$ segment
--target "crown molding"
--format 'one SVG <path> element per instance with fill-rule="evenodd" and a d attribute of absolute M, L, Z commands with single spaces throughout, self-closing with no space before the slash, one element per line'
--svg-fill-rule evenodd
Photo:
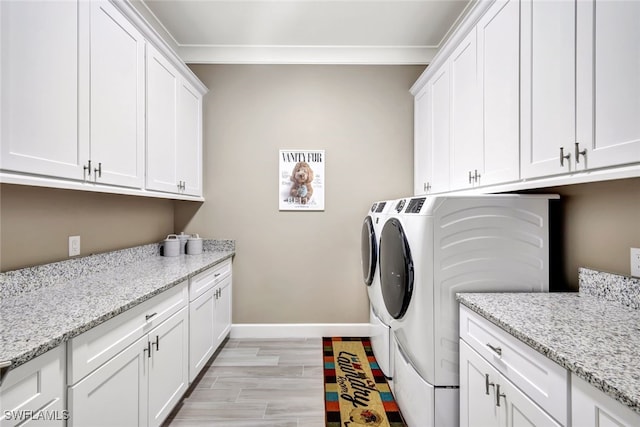
<path fill-rule="evenodd" d="M 388 46 L 203 46 L 181 45 L 178 49 L 178 54 L 186 63 L 201 64 L 348 64 L 377 65 L 424 65 L 429 63 L 438 51 L 436 47 Z"/>

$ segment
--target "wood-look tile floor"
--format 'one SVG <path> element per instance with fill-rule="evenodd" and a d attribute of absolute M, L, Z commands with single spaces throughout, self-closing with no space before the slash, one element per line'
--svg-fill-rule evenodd
<path fill-rule="evenodd" d="M 193 384 L 181 402 L 165 422 L 164 427 L 194 427 L 198 426 L 253 427 L 324 427 L 324 400 L 322 342 L 320 338 L 307 339 L 262 340 L 229 339 Z"/>

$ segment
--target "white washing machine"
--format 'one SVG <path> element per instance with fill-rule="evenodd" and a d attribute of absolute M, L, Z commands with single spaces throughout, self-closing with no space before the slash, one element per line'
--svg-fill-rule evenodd
<path fill-rule="evenodd" d="M 391 318 L 385 308 L 381 290 L 378 263 L 378 254 L 380 233 L 388 215 L 389 210 L 395 205 L 394 201 L 380 201 L 373 204 L 363 222 L 361 240 L 361 258 L 363 273 L 363 279 L 366 285 L 370 303 L 370 323 L 371 327 L 370 338 L 373 351 L 379 366 L 383 373 L 389 380 L 392 376 L 391 330 L 389 325 Z"/>
<path fill-rule="evenodd" d="M 475 196 L 436 196 L 399 199 L 384 225 L 380 236 L 379 261 L 381 288 L 385 305 L 392 318 L 390 324 L 395 342 L 394 367 L 394 396 L 409 427 L 458 426 L 458 305 L 454 296 L 459 292 L 486 292 L 495 291 L 544 292 L 549 289 L 549 200 L 558 196 L 540 195 L 479 195 Z"/>

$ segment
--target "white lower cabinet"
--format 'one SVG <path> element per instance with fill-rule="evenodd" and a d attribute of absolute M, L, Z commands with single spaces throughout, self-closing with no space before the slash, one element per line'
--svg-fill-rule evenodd
<path fill-rule="evenodd" d="M 232 284 L 231 261 L 227 261 L 219 265 L 203 272 L 192 278 L 190 284 L 190 293 L 189 316 L 190 321 L 189 336 L 189 381 L 192 382 L 200 372 L 228 334 L 231 326 L 231 296 Z"/>
<path fill-rule="evenodd" d="M 84 379 L 69 388 L 69 408 L 71 415 L 69 426 L 160 426 L 188 387 L 187 369 L 188 345 L 188 323 L 187 308 L 185 307 Z"/>
<path fill-rule="evenodd" d="M 189 332 L 188 288 L 186 281 L 72 339 L 68 344 L 68 392 L 69 426 L 160 426 L 188 388 L 188 348 Z"/>
<path fill-rule="evenodd" d="M 69 387 L 69 409 L 71 417 L 67 425 L 74 426 L 92 425 L 97 426 L 146 426 L 148 417 L 143 402 L 147 396 L 148 388 L 146 361 L 147 338 L 143 337 L 77 384 Z"/>
<path fill-rule="evenodd" d="M 217 293 L 215 309 L 214 338 L 216 343 L 216 347 L 218 347 L 229 333 L 231 326 L 232 284 L 231 276 L 230 276 L 217 287 Z"/>
<path fill-rule="evenodd" d="M 0 387 L 0 399 L 2 411 L 0 415 L 0 426 L 4 427 L 15 426 L 64 426 L 69 414 L 65 409 L 64 397 L 65 393 L 65 347 L 61 345 L 8 372 Z"/>
<path fill-rule="evenodd" d="M 562 426 L 512 383 L 502 375 L 488 362 L 464 342 L 460 343 L 460 366 L 461 372 L 460 395 L 460 427 L 547 427 Z"/>
<path fill-rule="evenodd" d="M 568 371 L 485 319 L 461 305 L 460 313 L 460 427 L 475 427 L 564 426 L 569 425 L 569 376 Z"/>
<path fill-rule="evenodd" d="M 571 390 L 572 410 L 572 416 L 573 426 L 580 427 L 630 427 L 640 425 L 640 415 L 595 388 L 582 379 L 572 375 L 572 386 Z"/>

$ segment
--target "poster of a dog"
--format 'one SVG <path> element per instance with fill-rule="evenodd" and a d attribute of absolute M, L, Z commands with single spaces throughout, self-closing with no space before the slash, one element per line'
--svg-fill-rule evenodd
<path fill-rule="evenodd" d="M 324 210 L 324 174 L 325 154 L 324 150 L 279 150 L 279 210 L 308 210 L 313 211 Z"/>

